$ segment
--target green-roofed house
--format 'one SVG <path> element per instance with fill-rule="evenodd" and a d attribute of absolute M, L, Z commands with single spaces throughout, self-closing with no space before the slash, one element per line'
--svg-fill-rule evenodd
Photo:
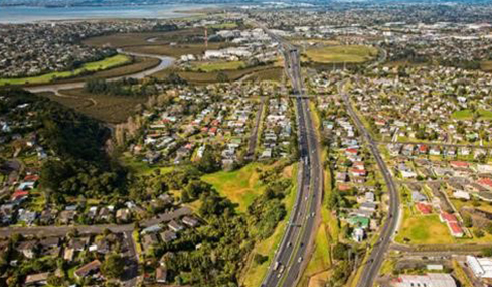
<path fill-rule="evenodd" d="M 348 223 L 353 226 L 361 227 L 361 228 L 365 229 L 369 227 L 370 219 L 366 217 L 360 216 L 353 216 L 348 219 Z"/>

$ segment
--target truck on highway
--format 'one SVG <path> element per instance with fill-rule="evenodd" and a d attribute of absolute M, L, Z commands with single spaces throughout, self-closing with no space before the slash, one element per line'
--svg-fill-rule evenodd
<path fill-rule="evenodd" d="M 275 271 L 279 268 L 280 264 L 279 260 L 278 262 L 277 260 L 276 262 L 273 269 Z"/>

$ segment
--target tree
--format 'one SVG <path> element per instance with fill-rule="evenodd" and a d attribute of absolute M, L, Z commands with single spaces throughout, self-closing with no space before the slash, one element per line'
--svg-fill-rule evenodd
<path fill-rule="evenodd" d="M 485 226 L 485 230 L 488 232 L 486 233 L 492 234 L 492 222 L 490 222 Z"/>
<path fill-rule="evenodd" d="M 125 265 L 122 258 L 119 254 L 110 254 L 106 259 L 102 265 L 101 269 L 104 275 L 110 278 L 120 278 L 124 271 L 124 267 Z"/>
<path fill-rule="evenodd" d="M 485 234 L 483 230 L 481 229 L 476 228 L 473 232 L 476 237 L 479 238 L 483 237 Z"/>
<path fill-rule="evenodd" d="M 229 78 L 227 74 L 222 71 L 220 71 L 217 75 L 217 82 L 221 83 L 225 83 L 229 82 Z"/>
<path fill-rule="evenodd" d="M 348 257 L 347 252 L 349 248 L 346 244 L 341 243 L 337 243 L 333 249 L 333 255 L 335 260 L 343 260 L 347 258 Z"/>
<path fill-rule="evenodd" d="M 463 215 L 463 220 L 464 226 L 469 228 L 473 226 L 473 221 L 471 216 L 469 215 L 465 215 L 464 217 Z"/>
<path fill-rule="evenodd" d="M 492 248 L 488 248 L 486 250 L 485 248 L 482 252 L 482 255 L 485 257 L 492 257 Z"/>

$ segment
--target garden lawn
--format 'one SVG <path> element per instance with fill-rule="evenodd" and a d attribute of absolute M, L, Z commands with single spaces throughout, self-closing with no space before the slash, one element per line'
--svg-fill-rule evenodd
<path fill-rule="evenodd" d="M 0 78 L 0 86 L 11 85 L 39 84 L 43 84 L 48 83 L 55 79 L 68 78 L 76 76 L 86 71 L 94 72 L 95 71 L 104 70 L 118 66 L 120 66 L 131 62 L 131 58 L 125 55 L 119 54 L 99 61 L 87 63 L 78 68 L 74 70 L 68 71 L 52 72 L 36 76 L 29 77 L 15 78 Z"/>
<path fill-rule="evenodd" d="M 334 46 L 318 47 L 309 49 L 305 52 L 305 56 L 310 60 L 314 62 L 321 63 L 341 63 L 345 62 L 350 63 L 358 63 L 367 61 L 373 59 L 377 54 L 377 49 L 373 47 L 366 46 L 360 45 L 343 45 L 339 46 Z"/>
<path fill-rule="evenodd" d="M 213 186 L 221 195 L 226 197 L 234 203 L 238 204 L 239 211 L 244 212 L 247 208 L 264 189 L 259 181 L 259 175 L 256 171 L 256 168 L 262 165 L 255 163 L 251 163 L 238 170 L 232 171 L 221 171 L 214 173 L 205 175 L 201 178 L 206 182 L 213 185 Z"/>

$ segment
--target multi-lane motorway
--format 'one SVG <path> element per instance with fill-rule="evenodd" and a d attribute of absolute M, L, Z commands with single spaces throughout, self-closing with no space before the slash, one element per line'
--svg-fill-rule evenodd
<path fill-rule="evenodd" d="M 323 184 L 320 156 L 319 141 L 311 117 L 309 106 L 309 100 L 305 97 L 301 72 L 299 51 L 293 46 L 258 23 L 255 23 L 264 29 L 272 38 L 280 43 L 285 60 L 285 69 L 290 77 L 293 89 L 297 111 L 298 132 L 301 163 L 299 178 L 299 188 L 296 203 L 290 217 L 289 224 L 273 261 L 261 286 L 270 287 L 282 286 L 291 287 L 296 285 L 303 270 L 313 242 L 320 208 Z M 379 240 L 375 243 L 369 256 L 362 267 L 362 273 L 357 287 L 369 287 L 373 286 L 398 223 L 399 209 L 399 199 L 396 186 L 388 169 L 378 150 L 377 145 L 354 111 L 347 95 L 340 89 L 347 110 L 354 121 L 357 128 L 367 143 L 376 161 L 385 181 L 389 194 L 389 205 L 388 216 L 382 228 Z"/>
<path fill-rule="evenodd" d="M 281 243 L 264 280 L 262 286 L 267 287 L 286 286 L 291 287 L 296 285 L 308 261 L 309 254 L 311 250 L 320 210 L 323 184 L 322 169 L 320 161 L 319 143 L 309 108 L 309 100 L 305 98 L 301 72 L 299 51 L 279 37 L 263 27 L 273 38 L 282 44 L 282 52 L 285 58 L 285 68 L 291 80 L 297 113 L 298 132 L 300 156 L 297 197 L 295 205 L 291 213 L 288 225 Z"/>

